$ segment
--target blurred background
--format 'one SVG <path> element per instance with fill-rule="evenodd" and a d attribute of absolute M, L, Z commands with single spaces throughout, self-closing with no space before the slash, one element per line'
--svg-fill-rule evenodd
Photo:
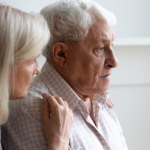
<path fill-rule="evenodd" d="M 117 19 L 117 26 L 114 28 L 116 36 L 116 39 L 114 43 L 114 50 L 119 60 L 119 65 L 117 69 L 113 69 L 113 73 L 111 77 L 111 82 L 109 90 L 112 99 L 115 105 L 115 110 L 122 126 L 129 150 L 150 150 L 150 87 L 150 0 L 93 0 L 115 14 Z M 42 8 L 47 5 L 59 1 L 57 0 L 0 0 L 0 2 L 7 4 L 27 12 L 35 12 L 39 13 Z M 40 56 L 38 59 L 41 68 L 45 61 L 44 57 Z"/>

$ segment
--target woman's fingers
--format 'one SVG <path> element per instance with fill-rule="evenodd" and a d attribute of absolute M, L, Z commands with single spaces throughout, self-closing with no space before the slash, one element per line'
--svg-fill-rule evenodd
<path fill-rule="evenodd" d="M 46 93 L 44 93 L 42 94 L 43 98 L 47 99 L 48 102 L 51 107 L 51 109 L 52 109 L 58 105 L 58 101 L 54 98 L 56 97 L 50 95 Z"/>
<path fill-rule="evenodd" d="M 57 104 L 54 102 L 58 101 L 56 102 L 60 105 L 64 105 L 64 102 L 61 97 L 53 96 L 50 95 L 46 93 L 43 93 L 42 96 L 48 99 L 50 103 L 51 103 L 52 100 L 52 104 L 49 105 L 55 104 L 54 105 Z"/>
<path fill-rule="evenodd" d="M 69 108 L 67 103 L 68 102 L 64 101 L 64 105 L 68 108 Z"/>
<path fill-rule="evenodd" d="M 64 106 L 64 102 L 62 98 L 60 97 L 58 97 L 54 96 L 57 101 L 59 104 Z"/>
<path fill-rule="evenodd" d="M 43 93 L 42 95 L 45 100 L 46 98 L 46 102 L 44 102 L 43 107 L 43 114 L 47 113 L 47 115 L 45 115 L 48 119 L 49 117 L 50 112 L 50 108 L 51 106 L 51 111 L 52 115 L 54 113 L 55 115 L 60 113 L 63 114 L 66 112 L 66 113 L 70 113 L 68 114 L 69 117 L 69 114 L 71 114 L 72 119 L 73 118 L 72 111 L 69 107 L 66 101 L 62 101 L 64 100 L 60 97 L 58 97 L 52 96 L 46 93 Z"/>

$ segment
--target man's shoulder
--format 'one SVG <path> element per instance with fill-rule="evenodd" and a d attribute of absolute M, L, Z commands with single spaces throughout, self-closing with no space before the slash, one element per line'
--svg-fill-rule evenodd
<path fill-rule="evenodd" d="M 29 99 L 33 99 L 39 97 L 39 98 L 42 97 L 42 93 L 49 93 L 49 90 L 47 86 L 42 80 L 40 77 L 41 76 L 36 76 L 32 84 L 31 85 L 31 86 L 28 90 L 28 96 L 24 99 L 28 100 Z"/>
<path fill-rule="evenodd" d="M 42 93 L 46 93 L 51 94 L 50 91 L 46 85 L 41 79 L 40 76 L 36 76 L 32 84 L 31 83 L 31 87 L 28 90 L 28 94 L 26 98 L 22 99 L 19 99 L 14 101 L 10 101 L 9 103 L 10 115 L 12 115 L 14 117 L 19 115 L 20 113 L 25 111 L 30 112 L 38 112 L 36 111 L 40 112 L 41 110 L 42 105 L 43 101 Z"/>

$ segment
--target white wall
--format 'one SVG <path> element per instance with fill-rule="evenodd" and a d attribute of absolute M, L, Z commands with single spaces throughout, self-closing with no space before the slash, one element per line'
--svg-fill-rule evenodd
<path fill-rule="evenodd" d="M 150 127 L 150 108 L 149 110 L 150 102 L 150 58 L 149 60 L 150 52 L 150 44 L 138 44 L 140 43 L 144 43 L 145 39 L 137 39 L 140 41 L 133 44 L 132 38 L 130 44 L 115 44 L 114 50 L 119 60 L 119 67 L 113 70 L 109 92 L 115 104 L 115 109 L 121 124 L 122 125 L 129 149 L 132 150 L 150 150 L 150 142 L 149 138 L 150 132 L 149 125 Z M 115 27 L 116 39 L 118 39 L 116 43 L 120 43 L 120 37 L 128 37 L 122 42 L 130 41 L 129 37 L 146 37 L 150 37 L 150 7 L 150 0 L 102 0 L 93 0 L 106 8 L 111 11 L 116 15 L 118 22 L 117 26 Z M 0 0 L 0 2 L 4 2 L 5 4 L 9 4 L 22 10 L 29 12 L 31 11 L 38 12 L 45 6 L 49 4 L 58 0 L 10 0 Z M 38 59 L 41 67 L 42 67 L 45 58 L 41 57 Z M 149 39 L 146 40 L 150 43 Z M 138 41 L 135 38 L 134 41 Z"/>
<path fill-rule="evenodd" d="M 114 69 L 111 78 L 111 82 L 109 90 L 111 97 L 113 100 L 115 104 L 115 109 L 123 129 L 125 137 L 126 137 L 127 143 L 130 150 L 150 150 L 150 137 L 149 139 L 150 131 L 150 107 L 149 109 L 150 103 L 150 65 L 149 67 L 150 61 L 150 46 L 130 46 L 126 45 L 128 46 L 114 46 L 114 50 L 119 60 L 119 64 L 118 68 Z"/>
<path fill-rule="evenodd" d="M 93 0 L 98 3 L 104 7 L 111 11 L 116 15 L 118 22 L 116 29 L 115 27 L 115 32 L 117 37 L 146 37 L 150 36 L 150 29 L 149 31 L 150 23 L 150 16 L 149 18 L 150 12 L 150 0 Z M 59 0 L 0 0 L 0 2 L 4 2 L 7 4 L 13 5 L 13 6 L 28 12 L 32 11 L 37 12 L 38 12 L 45 6 L 51 3 L 58 1 Z"/>
<path fill-rule="evenodd" d="M 150 29 L 149 31 L 150 23 L 150 0 L 94 0 L 106 8 L 111 11 L 116 15 L 118 22 L 116 29 L 115 27 L 116 35 L 118 37 L 145 37 L 150 36 Z"/>

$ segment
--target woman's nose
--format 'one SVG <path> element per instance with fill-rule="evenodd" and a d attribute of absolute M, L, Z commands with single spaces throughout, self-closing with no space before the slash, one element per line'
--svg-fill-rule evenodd
<path fill-rule="evenodd" d="M 39 67 L 38 61 L 36 59 L 36 67 L 34 71 L 34 74 L 39 74 L 41 71 Z"/>

